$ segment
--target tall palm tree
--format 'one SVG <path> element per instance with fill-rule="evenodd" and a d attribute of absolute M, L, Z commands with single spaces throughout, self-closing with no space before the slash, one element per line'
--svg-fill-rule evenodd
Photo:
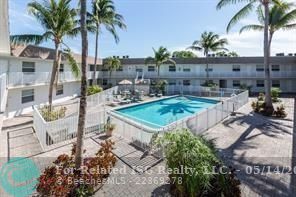
<path fill-rule="evenodd" d="M 119 37 L 116 31 L 116 27 L 119 27 L 121 29 L 126 29 L 126 25 L 125 25 L 123 16 L 117 13 L 114 4 L 115 3 L 111 0 L 93 0 L 92 5 L 92 9 L 91 13 L 87 13 L 87 18 L 88 28 L 94 30 L 95 34 L 95 54 L 94 67 L 94 71 L 92 76 L 93 80 L 93 83 L 96 84 L 96 68 L 98 56 L 98 47 L 99 35 L 102 31 L 102 27 L 105 27 L 106 30 L 112 34 L 117 44 L 119 41 Z"/>
<path fill-rule="evenodd" d="M 82 158 L 84 139 L 85 121 L 87 102 L 86 98 L 87 90 L 87 83 L 86 70 L 87 66 L 88 46 L 87 25 L 86 26 L 87 0 L 80 0 L 80 25 L 81 29 L 82 47 L 82 61 L 81 69 L 82 67 L 81 86 L 81 94 L 79 112 L 78 128 L 77 135 L 77 139 L 75 155 L 75 167 L 76 169 L 80 169 L 82 162 Z"/>
<path fill-rule="evenodd" d="M 120 68 L 121 66 L 121 62 L 119 58 L 115 57 L 110 57 L 106 59 L 106 63 L 103 65 L 108 69 L 109 73 L 109 82 L 111 79 L 112 72 Z"/>
<path fill-rule="evenodd" d="M 159 78 L 160 72 L 160 66 L 166 63 L 170 63 L 174 65 L 176 65 L 176 62 L 172 59 L 170 58 L 171 56 L 170 52 L 167 49 L 167 48 L 161 46 L 158 50 L 156 50 L 153 48 L 154 53 L 154 57 L 147 57 L 145 60 L 145 64 L 155 64 L 156 68 L 157 68 L 158 76 Z"/>
<path fill-rule="evenodd" d="M 31 34 L 15 35 L 11 36 L 11 40 L 12 44 L 27 44 L 32 43 L 38 45 L 43 42 L 50 40 L 54 42 L 55 48 L 55 52 L 54 59 L 51 76 L 49 90 L 49 97 L 48 97 L 50 108 L 52 104 L 52 97 L 54 85 L 55 82 L 59 82 L 57 78 L 62 55 L 61 51 L 61 47 L 66 47 L 67 51 L 68 51 L 66 56 L 69 58 L 71 65 L 72 69 L 77 75 L 79 68 L 73 58 L 70 52 L 70 48 L 65 44 L 63 40 L 66 36 L 71 37 L 75 37 L 79 32 L 78 23 L 75 18 L 77 15 L 77 11 L 70 7 L 71 0 L 50 0 L 48 1 L 43 1 L 41 3 L 34 1 L 28 4 L 29 14 L 33 15 L 37 20 L 41 24 L 45 31 L 43 34 L 39 35 L 35 34 Z"/>
<path fill-rule="evenodd" d="M 228 44 L 228 43 L 227 39 L 223 38 L 221 40 L 219 35 L 214 33 L 215 32 L 208 32 L 206 31 L 202 33 L 200 40 L 198 40 L 194 41 L 192 45 L 189 47 L 188 48 L 192 50 L 199 51 L 203 51 L 203 53 L 206 59 L 206 85 L 208 84 L 209 76 L 208 62 L 208 58 L 209 52 L 223 51 L 228 51 L 228 49 L 224 46 Z"/>
<path fill-rule="evenodd" d="M 265 78 L 265 110 L 266 114 L 272 114 L 274 110 L 272 103 L 271 94 L 271 90 L 270 71 L 269 66 L 270 68 L 270 53 L 268 48 L 269 36 L 269 28 L 268 30 L 269 22 L 269 7 L 271 3 L 274 3 L 280 5 L 280 4 L 279 0 L 220 0 L 218 4 L 217 5 L 217 9 L 220 9 L 230 4 L 235 4 L 245 2 L 246 4 L 243 8 L 236 13 L 230 21 L 227 27 L 227 32 L 229 32 L 232 27 L 236 24 L 243 18 L 247 16 L 257 7 L 257 10 L 259 9 L 258 7 L 263 6 L 264 8 L 264 56 Z"/>

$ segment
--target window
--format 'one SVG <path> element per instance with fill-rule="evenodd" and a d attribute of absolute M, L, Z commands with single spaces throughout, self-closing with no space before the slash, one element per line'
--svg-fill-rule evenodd
<path fill-rule="evenodd" d="M 208 72 L 206 71 L 211 72 L 213 71 L 213 68 L 209 68 L 207 69 L 206 67 L 205 71 Z"/>
<path fill-rule="evenodd" d="M 280 71 L 280 65 L 272 65 L 272 71 Z"/>
<path fill-rule="evenodd" d="M 88 82 L 89 86 L 92 86 L 93 84 L 93 79 L 89 79 Z"/>
<path fill-rule="evenodd" d="M 21 100 L 22 104 L 25 103 L 31 102 L 34 101 L 34 89 L 29 89 L 27 90 L 22 90 L 22 95 Z"/>
<path fill-rule="evenodd" d="M 256 86 L 259 87 L 264 87 L 264 80 L 257 80 L 256 82 Z"/>
<path fill-rule="evenodd" d="M 183 85 L 186 86 L 190 86 L 190 80 L 183 80 Z"/>
<path fill-rule="evenodd" d="M 63 93 L 63 85 L 58 85 L 56 91 L 56 95 L 62 95 Z"/>
<path fill-rule="evenodd" d="M 64 64 L 60 64 L 59 72 L 64 72 Z"/>
<path fill-rule="evenodd" d="M 183 72 L 190 72 L 192 70 L 189 68 L 183 68 Z"/>
<path fill-rule="evenodd" d="M 35 72 L 35 62 L 22 62 L 22 72 Z"/>
<path fill-rule="evenodd" d="M 280 88 L 280 80 L 272 80 L 272 87 L 276 88 Z"/>
<path fill-rule="evenodd" d="M 238 80 L 233 80 L 233 87 L 240 87 L 240 81 Z"/>
<path fill-rule="evenodd" d="M 176 85 L 176 81 L 169 81 L 168 84 L 171 85 Z"/>
<path fill-rule="evenodd" d="M 94 71 L 94 66 L 95 65 L 91 64 L 89 66 L 89 71 Z"/>
<path fill-rule="evenodd" d="M 264 72 L 264 65 L 256 65 L 256 71 L 262 72 L 263 70 Z"/>
<path fill-rule="evenodd" d="M 148 72 L 155 72 L 155 66 L 148 66 Z"/>
<path fill-rule="evenodd" d="M 102 84 L 104 86 L 108 85 L 108 80 L 107 79 L 103 79 Z"/>
<path fill-rule="evenodd" d="M 240 65 L 233 65 L 233 69 L 231 69 L 235 72 L 239 72 L 240 70 Z"/>
<path fill-rule="evenodd" d="M 169 72 L 176 72 L 176 66 L 172 65 L 170 65 L 169 68 Z"/>
<path fill-rule="evenodd" d="M 121 66 L 117 69 L 115 70 L 117 71 L 121 71 L 119 72 L 123 71 L 123 67 Z"/>
<path fill-rule="evenodd" d="M 143 69 L 141 68 L 136 68 L 136 72 L 143 72 Z"/>

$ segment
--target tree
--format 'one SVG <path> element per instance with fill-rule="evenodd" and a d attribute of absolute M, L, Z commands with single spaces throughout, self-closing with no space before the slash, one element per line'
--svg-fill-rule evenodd
<path fill-rule="evenodd" d="M 234 51 L 228 52 L 228 53 L 225 51 L 219 51 L 221 52 L 217 52 L 216 55 L 216 56 L 225 57 L 223 56 L 230 57 L 238 57 L 239 55 Z"/>
<path fill-rule="evenodd" d="M 88 42 L 87 27 L 86 22 L 87 4 L 86 0 L 80 0 L 80 24 L 82 43 L 82 62 L 81 66 L 82 70 L 81 81 L 81 94 L 79 110 L 78 128 L 77 135 L 77 140 L 75 154 L 75 167 L 77 170 L 80 169 L 82 162 L 82 158 L 84 139 L 85 121 L 87 102 L 86 98 L 87 92 L 87 81 L 86 72 L 87 66 L 88 46 Z"/>
<path fill-rule="evenodd" d="M 190 51 L 186 51 L 184 50 L 182 51 L 174 51 L 172 55 L 173 58 L 196 58 L 197 56 L 197 55 Z"/>
<path fill-rule="evenodd" d="M 208 62 L 208 58 L 209 52 L 224 51 L 222 50 L 227 51 L 229 50 L 224 46 L 228 44 L 228 43 L 227 39 L 220 39 L 220 37 L 219 35 L 214 33 L 215 32 L 203 32 L 200 39 L 193 42 L 192 46 L 189 47 L 189 49 L 197 51 L 203 51 L 203 53 L 206 59 L 206 84 L 208 84 L 209 76 Z"/>
<path fill-rule="evenodd" d="M 120 42 L 119 41 L 119 38 L 116 31 L 116 27 L 119 27 L 121 29 L 126 29 L 126 25 L 125 25 L 123 16 L 117 13 L 114 4 L 115 3 L 111 0 L 93 0 L 92 5 L 92 11 L 91 13 L 87 13 L 87 21 L 88 29 L 91 29 L 91 32 L 95 32 L 95 50 L 94 71 L 92 76 L 93 80 L 93 83 L 96 84 L 96 68 L 98 56 L 98 47 L 99 35 L 102 31 L 102 27 L 105 27 L 106 30 L 112 34 L 114 38 L 116 43 Z"/>
<path fill-rule="evenodd" d="M 147 57 L 145 60 L 145 64 L 155 64 L 156 68 L 157 68 L 158 76 L 159 78 L 160 72 L 160 66 L 166 63 L 170 63 L 174 65 L 176 65 L 176 62 L 170 58 L 171 56 L 170 52 L 167 49 L 167 48 L 161 46 L 158 50 L 156 50 L 153 48 L 154 53 L 154 57 Z"/>
<path fill-rule="evenodd" d="M 108 69 L 109 73 L 109 82 L 111 79 L 112 72 L 120 68 L 121 66 L 121 62 L 119 58 L 115 57 L 110 57 L 106 59 L 106 63 L 104 63 L 104 66 Z"/>
<path fill-rule="evenodd" d="M 217 9 L 220 9 L 230 4 L 235 4 L 243 2 L 246 2 L 246 5 L 235 14 L 230 21 L 227 27 L 227 32 L 229 32 L 231 28 L 243 18 L 247 16 L 253 11 L 256 6 L 259 11 L 259 7 L 263 6 L 264 8 L 263 14 L 264 18 L 264 56 L 265 78 L 265 113 L 270 115 L 273 114 L 274 109 L 272 104 L 271 93 L 270 67 L 270 52 L 268 47 L 269 37 L 269 7 L 271 3 L 274 3 L 280 5 L 280 4 L 279 0 L 243 0 L 245 1 L 239 0 L 220 0 L 218 4 L 217 5 Z"/>
<path fill-rule="evenodd" d="M 66 56 L 71 64 L 71 68 L 76 77 L 78 77 L 79 70 L 80 70 L 74 59 L 72 55 L 69 47 L 65 44 L 63 40 L 65 36 L 71 37 L 75 37 L 79 32 L 79 28 L 77 20 L 74 19 L 77 15 L 77 11 L 70 7 L 71 0 L 51 0 L 47 1 L 42 1 L 42 3 L 35 1 L 28 4 L 29 14 L 33 15 L 42 26 L 45 31 L 42 35 L 31 34 L 15 35 L 11 36 L 11 40 L 12 44 L 28 44 L 30 43 L 38 45 L 43 42 L 50 40 L 54 42 L 55 48 L 55 52 L 54 59 L 51 76 L 49 88 L 49 95 L 48 97 L 50 109 L 52 105 L 52 97 L 54 85 L 56 83 L 58 83 L 58 73 L 62 55 L 61 50 L 61 46 L 66 47 Z"/>

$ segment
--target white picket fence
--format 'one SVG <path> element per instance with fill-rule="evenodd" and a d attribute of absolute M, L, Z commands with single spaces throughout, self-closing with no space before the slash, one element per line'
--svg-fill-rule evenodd
<path fill-rule="evenodd" d="M 42 106 L 34 106 L 33 113 L 34 128 L 41 145 L 44 150 L 48 150 L 65 143 L 70 143 L 72 139 L 76 138 L 78 127 L 79 105 L 79 101 L 71 105 L 74 110 L 72 114 L 63 118 L 53 121 L 47 122 L 42 116 L 40 112 Z M 103 132 L 104 127 L 106 120 L 106 116 L 105 109 L 104 105 L 107 101 L 112 99 L 113 95 L 117 93 L 118 87 L 114 87 L 94 95 L 88 96 L 87 99 L 87 107 L 88 107 L 86 116 L 85 135 L 89 134 L 93 132 Z M 93 110 L 89 110 L 92 108 L 97 106 L 101 106 Z M 54 106 L 58 108 L 61 106 Z"/>

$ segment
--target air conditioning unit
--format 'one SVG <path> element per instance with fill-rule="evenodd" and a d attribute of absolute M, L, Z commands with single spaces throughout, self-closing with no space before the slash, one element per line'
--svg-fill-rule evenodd
<path fill-rule="evenodd" d="M 289 53 L 288 56 L 293 56 L 293 53 Z"/>
<path fill-rule="evenodd" d="M 285 54 L 283 53 L 276 53 L 276 56 L 285 56 Z"/>

